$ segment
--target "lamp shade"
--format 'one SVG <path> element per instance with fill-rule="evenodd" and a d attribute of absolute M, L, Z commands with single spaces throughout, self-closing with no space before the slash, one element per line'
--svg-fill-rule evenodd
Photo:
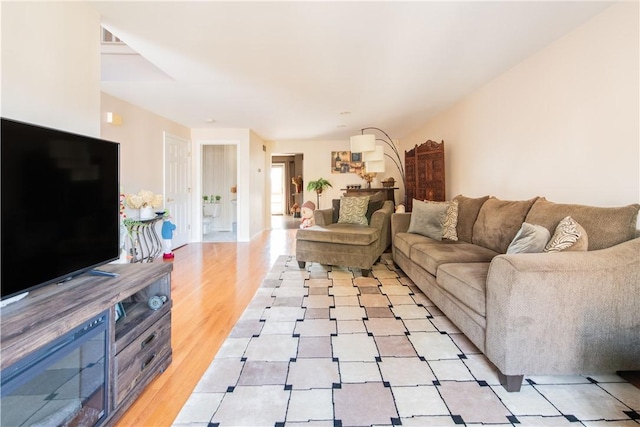
<path fill-rule="evenodd" d="M 375 161 L 369 161 L 365 162 L 365 168 L 366 172 L 373 172 L 380 173 L 385 172 L 385 161 L 383 160 L 379 160 Z"/>
<path fill-rule="evenodd" d="M 364 135 L 360 135 L 352 136 L 350 140 L 351 151 L 355 153 L 362 153 L 375 150 L 376 145 L 375 141 L 376 141 L 375 135 L 369 134 Z"/>
<path fill-rule="evenodd" d="M 384 160 L 384 147 L 381 145 L 376 145 L 374 151 L 368 151 L 362 152 L 363 156 L 362 160 L 366 162 L 376 161 L 380 161 Z"/>

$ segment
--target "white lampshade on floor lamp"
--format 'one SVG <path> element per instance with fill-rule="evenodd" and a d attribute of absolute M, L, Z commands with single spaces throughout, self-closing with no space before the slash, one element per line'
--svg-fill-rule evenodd
<path fill-rule="evenodd" d="M 369 134 L 363 135 L 357 135 L 350 138 L 351 151 L 355 153 L 363 153 L 367 152 L 374 151 L 376 146 L 376 140 L 375 135 Z"/>
<path fill-rule="evenodd" d="M 395 164 L 400 174 L 404 186 L 405 194 L 405 206 L 406 204 L 406 181 L 404 168 L 398 151 L 389 135 L 381 129 L 374 127 L 368 127 L 361 130 L 361 135 L 352 136 L 350 139 L 351 147 L 351 151 L 357 153 L 362 153 L 362 159 L 365 163 L 365 168 L 367 172 L 385 172 L 385 163 L 384 156 L 389 157 Z M 373 134 L 364 134 L 364 130 L 375 130 L 381 132 L 386 138 L 378 138 Z M 392 149 L 394 157 L 384 152 L 384 145 L 377 145 L 375 141 L 381 141 Z"/>
<path fill-rule="evenodd" d="M 375 150 L 362 153 L 366 171 L 369 172 L 381 173 L 385 172 L 384 147 L 381 145 L 376 145 Z"/>

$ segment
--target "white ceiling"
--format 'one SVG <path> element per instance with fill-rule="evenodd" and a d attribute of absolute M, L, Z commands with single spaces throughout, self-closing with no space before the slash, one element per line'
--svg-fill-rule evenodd
<path fill-rule="evenodd" d="M 141 55 L 112 55 L 103 61 L 102 91 L 192 128 L 250 128 L 266 140 L 327 140 L 347 138 L 368 125 L 383 128 L 394 138 L 401 138 L 425 123 L 428 119 L 586 21 L 609 6 L 610 2 L 579 1 L 425 2 L 306 2 L 296 1 L 270 2 L 154 1 L 106 1 L 91 3 L 102 15 L 103 25 Z"/>

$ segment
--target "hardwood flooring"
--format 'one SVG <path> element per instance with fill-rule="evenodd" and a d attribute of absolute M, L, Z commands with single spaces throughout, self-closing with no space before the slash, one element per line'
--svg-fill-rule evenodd
<path fill-rule="evenodd" d="M 265 232 L 248 243 L 200 243 L 190 244 L 175 251 L 174 269 L 172 275 L 172 335 L 173 361 L 169 368 L 152 383 L 118 422 L 117 426 L 153 427 L 170 426 L 207 368 L 230 331 L 252 298 L 263 279 L 279 255 L 295 253 L 295 231 L 287 217 L 275 220 L 275 228 Z"/>

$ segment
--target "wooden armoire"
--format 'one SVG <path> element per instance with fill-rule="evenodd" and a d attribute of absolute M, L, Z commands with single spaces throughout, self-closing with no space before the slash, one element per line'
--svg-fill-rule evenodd
<path fill-rule="evenodd" d="M 407 201 L 406 212 L 412 211 L 412 203 L 413 199 L 421 200 L 440 201 L 445 201 L 445 171 L 444 140 L 440 143 L 430 140 L 427 141 L 411 150 L 405 152 L 406 201 Z"/>

